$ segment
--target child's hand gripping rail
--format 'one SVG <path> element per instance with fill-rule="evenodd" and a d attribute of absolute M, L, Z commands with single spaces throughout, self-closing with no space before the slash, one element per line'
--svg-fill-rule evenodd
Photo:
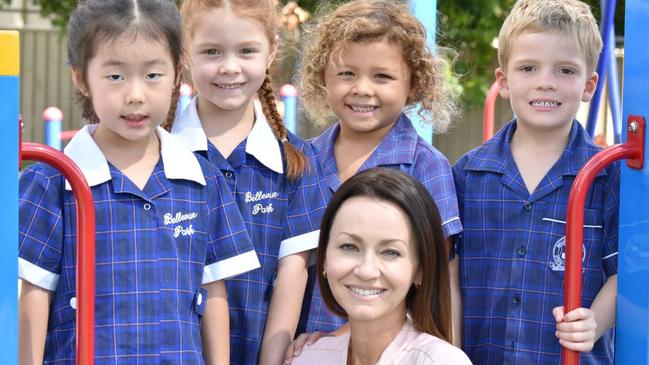
<path fill-rule="evenodd" d="M 581 307 L 582 274 L 582 246 L 585 200 L 589 189 L 598 173 L 607 166 L 617 160 L 628 159 L 627 164 L 631 168 L 642 169 L 644 160 L 645 120 L 640 116 L 628 116 L 627 143 L 614 145 L 601 151 L 594 156 L 585 164 L 576 177 L 571 190 L 567 209 L 566 236 L 566 268 L 565 272 L 564 313 L 568 313 L 577 308 Z M 563 365 L 579 365 L 579 353 L 563 347 L 562 358 Z"/>
<path fill-rule="evenodd" d="M 83 365 L 90 365 L 94 363 L 94 304 L 95 282 L 95 216 L 94 205 L 91 191 L 81 171 L 73 161 L 62 153 L 50 147 L 34 143 L 22 143 L 21 152 L 21 157 L 26 160 L 34 160 L 46 163 L 58 169 L 71 185 L 75 199 L 77 211 L 77 275 L 76 282 L 78 302 L 76 317 L 76 364 Z"/>

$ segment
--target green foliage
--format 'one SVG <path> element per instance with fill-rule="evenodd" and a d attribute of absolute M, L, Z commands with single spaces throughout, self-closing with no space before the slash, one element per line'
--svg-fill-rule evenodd
<path fill-rule="evenodd" d="M 52 16 L 52 23 L 63 33 L 67 27 L 67 23 L 70 16 L 76 4 L 77 0 L 38 0 L 39 4 L 41 8 L 41 13 L 45 16 Z"/>

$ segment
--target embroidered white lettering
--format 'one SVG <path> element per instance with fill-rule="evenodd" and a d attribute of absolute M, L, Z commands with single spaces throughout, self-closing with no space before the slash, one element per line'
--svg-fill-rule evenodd
<path fill-rule="evenodd" d="M 174 238 L 176 238 L 180 236 L 180 235 L 185 236 L 189 236 L 194 234 L 196 232 L 195 231 L 190 223 L 189 228 L 185 228 L 181 226 L 176 226 L 174 229 Z"/>
<path fill-rule="evenodd" d="M 192 212 L 185 214 L 184 214 L 180 212 L 176 212 L 174 216 L 170 213 L 166 213 L 163 217 L 165 226 L 166 225 L 175 224 L 185 221 L 193 219 L 197 217 L 197 213 L 196 212 Z"/>
<path fill-rule="evenodd" d="M 259 201 L 265 199 L 270 199 L 275 198 L 279 195 L 278 192 L 274 192 L 264 193 L 261 191 L 257 191 L 254 195 L 250 192 L 246 192 L 245 197 L 245 201 L 246 203 Z"/>
<path fill-rule="evenodd" d="M 252 214 L 255 215 L 260 214 L 258 213 L 267 214 L 272 212 L 275 210 L 274 209 L 271 202 L 268 206 L 265 206 L 261 204 L 257 204 L 253 207 Z"/>

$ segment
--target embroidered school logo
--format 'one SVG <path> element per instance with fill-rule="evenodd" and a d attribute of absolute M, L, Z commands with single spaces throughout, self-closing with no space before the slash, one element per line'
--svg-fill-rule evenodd
<path fill-rule="evenodd" d="M 165 225 L 174 225 L 173 230 L 173 234 L 174 238 L 178 238 L 180 236 L 192 236 L 195 232 L 191 223 L 186 227 L 181 224 L 182 222 L 189 221 L 194 219 L 199 215 L 195 212 L 191 212 L 185 214 L 181 212 L 176 212 L 175 214 L 169 213 L 164 214 L 163 219 Z"/>
<path fill-rule="evenodd" d="M 278 192 L 274 192 L 264 193 L 262 191 L 258 191 L 254 194 L 251 192 L 245 192 L 245 203 L 254 203 L 263 200 L 268 199 L 272 199 L 278 197 Z M 274 212 L 273 204 L 271 203 L 265 205 L 261 203 L 257 203 L 252 206 L 251 214 L 255 215 L 262 214 L 268 214 Z"/>
<path fill-rule="evenodd" d="M 564 236 L 558 240 L 554 243 L 552 250 L 553 260 L 550 264 L 552 271 L 565 271 L 566 253 L 566 237 Z M 582 245 L 582 265 L 585 258 L 586 250 L 585 245 Z"/>

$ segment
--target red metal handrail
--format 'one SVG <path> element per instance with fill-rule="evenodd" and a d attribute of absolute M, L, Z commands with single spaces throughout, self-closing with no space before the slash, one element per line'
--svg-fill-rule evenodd
<path fill-rule="evenodd" d="M 582 277 L 582 249 L 585 200 L 589 189 L 598 173 L 607 166 L 615 161 L 629 158 L 628 165 L 635 168 L 642 168 L 644 159 L 645 121 L 643 117 L 631 115 L 628 119 L 627 143 L 614 145 L 599 152 L 590 159 L 580 170 L 572 186 L 567 209 L 566 230 L 566 255 L 564 299 L 564 314 L 581 307 Z M 562 364 L 567 365 L 579 365 L 579 352 L 562 348 Z"/>
<path fill-rule="evenodd" d="M 494 133 L 495 123 L 495 106 L 497 99 L 499 95 L 498 88 L 498 83 L 496 80 L 491 86 L 489 90 L 485 99 L 484 111 L 483 118 L 483 143 L 493 137 Z"/>
<path fill-rule="evenodd" d="M 58 169 L 70 183 L 75 199 L 77 214 L 76 222 L 77 226 L 77 275 L 76 279 L 77 295 L 76 328 L 77 332 L 76 343 L 76 364 L 83 365 L 90 365 L 94 363 L 94 327 L 95 259 L 95 214 L 92 193 L 81 171 L 71 159 L 59 151 L 44 145 L 33 143 L 22 143 L 21 151 L 23 159 L 41 161 Z"/>

